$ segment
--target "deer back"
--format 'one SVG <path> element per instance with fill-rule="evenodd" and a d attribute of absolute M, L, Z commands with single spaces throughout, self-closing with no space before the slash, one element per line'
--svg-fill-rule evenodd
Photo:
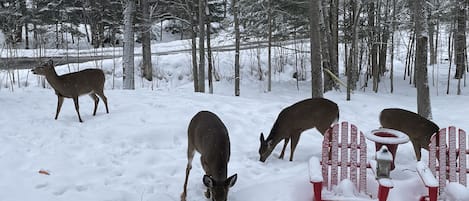
<path fill-rule="evenodd" d="M 433 134 L 439 130 L 439 128 L 436 124 L 429 120 L 413 112 L 398 108 L 389 108 L 383 110 L 380 114 L 380 122 L 382 127 L 387 128 L 398 130 L 407 134 L 414 145 L 419 142 L 423 148 L 428 149 L 428 144 L 430 143 L 430 139 Z"/>
<path fill-rule="evenodd" d="M 201 111 L 194 116 L 189 125 L 188 134 L 189 144 L 193 146 L 197 152 L 199 152 L 201 156 L 202 165 L 207 175 L 210 175 L 214 177 L 226 178 L 227 170 L 227 165 L 230 155 L 230 142 L 227 129 L 223 123 L 214 113 L 207 111 Z"/>

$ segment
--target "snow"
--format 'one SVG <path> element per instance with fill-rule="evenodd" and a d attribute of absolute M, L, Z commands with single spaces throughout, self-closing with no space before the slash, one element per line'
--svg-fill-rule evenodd
<path fill-rule="evenodd" d="M 104 60 L 100 65 L 107 73 L 105 94 L 108 98 L 110 113 L 106 114 L 101 101 L 96 116 L 92 116 L 93 102 L 86 96 L 80 98 L 80 110 L 84 123 L 79 123 L 71 99 L 65 99 L 58 120 L 54 120 L 57 99 L 52 89 L 40 87 L 39 79 L 29 73 L 28 87 L 8 86 L 6 71 L 0 71 L 0 184 L 0 196 L 2 201 L 31 201 L 36 200 L 59 201 L 146 201 L 159 200 L 168 201 L 179 200 L 183 185 L 186 165 L 187 127 L 190 119 L 200 110 L 209 110 L 217 114 L 225 124 L 229 132 L 231 141 L 231 156 L 228 168 L 228 176 L 238 172 L 238 182 L 231 188 L 228 201 L 308 201 L 313 198 L 308 165 L 310 157 L 321 157 L 322 136 L 314 128 L 304 132 L 296 149 L 294 161 L 278 159 L 283 142 L 279 144 L 265 163 L 259 162 L 259 134 L 269 132 L 279 112 L 284 108 L 311 95 L 310 82 L 300 82 L 297 90 L 296 80 L 291 79 L 292 69 L 287 66 L 285 72 L 274 74 L 272 91 L 266 93 L 266 81 L 258 81 L 250 73 L 248 51 L 243 51 L 242 59 L 241 97 L 234 97 L 232 60 L 232 52 L 217 53 L 217 65 L 223 80 L 214 83 L 214 94 L 194 93 L 190 79 L 190 57 L 187 52 L 155 57 L 155 63 L 164 78 L 150 83 L 136 78 L 136 90 L 121 90 L 122 78 L 116 77 L 115 86 L 111 75 L 113 60 Z M 368 133 L 380 127 L 378 119 L 380 111 L 385 108 L 396 107 L 416 111 L 416 90 L 406 81 L 396 75 L 394 94 L 389 93 L 389 79 L 382 80 L 379 93 L 372 92 L 368 89 L 354 91 L 351 101 L 345 101 L 345 90 L 327 92 L 324 97 L 338 103 L 340 111 L 340 121 L 348 121 L 357 125 L 359 130 Z M 431 85 L 431 91 L 433 120 L 441 127 L 452 125 L 468 130 L 466 105 L 469 100 L 467 89 L 463 88 L 463 95 L 437 93 L 445 90 L 447 64 L 442 64 L 435 68 L 436 85 Z M 396 155 L 396 169 L 390 172 L 394 188 L 390 190 L 388 201 L 417 200 L 428 191 L 415 170 L 417 165 L 412 145 L 409 142 L 399 145 Z M 196 154 L 188 184 L 188 201 L 204 201 L 203 170 Z M 467 200 L 468 189 L 459 185 L 451 185 L 446 189 L 457 195 L 453 200 Z M 341 194 L 357 196 L 348 200 L 362 200 L 346 180 L 336 187 Z M 371 171 L 368 171 L 367 192 L 376 197 L 378 185 Z M 188 45 L 187 41 L 158 45 L 163 50 L 171 50 L 175 44 Z M 372 159 L 375 154 L 373 142 L 368 141 L 368 158 Z M 403 74 L 403 63 L 396 61 L 395 75 Z M 97 63 L 90 62 L 80 65 L 80 69 L 92 67 Z M 24 84 L 27 71 L 20 71 L 21 83 Z M 19 55 L 33 55 L 31 51 L 19 51 Z M 428 161 L 428 152 L 423 151 L 423 162 Z M 115 75 L 122 75 L 120 62 Z M 60 66 L 58 72 L 66 72 L 67 66 Z M 265 58 L 266 51 L 262 51 L 261 57 Z M 456 91 L 453 84 L 451 90 Z"/>
<path fill-rule="evenodd" d="M 386 145 L 383 145 L 378 151 L 376 154 L 376 159 L 379 160 L 384 160 L 391 161 L 393 160 L 391 152 L 389 150 Z"/>
<path fill-rule="evenodd" d="M 321 168 L 320 162 L 318 158 L 316 157 L 311 157 L 309 161 L 309 177 L 311 182 L 322 182 L 323 180 L 322 174 Z"/>
<path fill-rule="evenodd" d="M 455 201 L 465 201 L 469 200 L 469 188 L 465 187 L 462 185 L 458 183 L 453 182 L 449 182 L 446 189 L 446 195 L 448 200 Z"/>
<path fill-rule="evenodd" d="M 397 130 L 386 128 L 378 128 L 380 129 L 376 129 L 365 135 L 370 140 L 375 142 L 379 142 L 385 144 L 401 144 L 405 143 L 409 141 L 409 139 L 408 135 L 404 133 Z M 382 137 L 377 135 L 377 133 L 384 133 L 393 135 L 395 137 Z"/>
<path fill-rule="evenodd" d="M 431 172 L 431 171 L 426 164 L 422 161 L 418 161 L 417 164 L 417 171 L 422 179 L 423 182 L 426 186 L 431 187 L 437 187 L 438 185 L 438 181 L 435 177 Z"/>

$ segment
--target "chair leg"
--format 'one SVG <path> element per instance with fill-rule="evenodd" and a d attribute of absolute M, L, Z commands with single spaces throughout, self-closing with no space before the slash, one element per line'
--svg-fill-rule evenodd
<path fill-rule="evenodd" d="M 313 182 L 313 187 L 314 197 L 313 201 L 322 201 L 322 182 Z"/>
<path fill-rule="evenodd" d="M 388 187 L 387 187 L 380 185 L 378 191 L 378 200 L 381 201 L 386 201 L 389 193 L 390 188 Z"/>
<path fill-rule="evenodd" d="M 437 201 L 438 187 L 429 187 L 429 201 Z"/>

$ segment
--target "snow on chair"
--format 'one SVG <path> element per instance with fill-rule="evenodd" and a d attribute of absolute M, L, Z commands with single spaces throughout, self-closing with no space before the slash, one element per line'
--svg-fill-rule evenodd
<path fill-rule="evenodd" d="M 445 188 L 448 182 L 457 182 L 467 187 L 467 177 L 469 170 L 467 167 L 467 157 L 469 157 L 469 146 L 467 143 L 467 139 L 466 132 L 451 125 L 450 127 L 441 129 L 431 137 L 429 148 L 429 156 L 428 167 L 424 162 L 420 161 L 417 164 L 417 171 L 422 181 L 429 190 L 429 196 L 424 196 L 419 200 L 423 201 L 427 200 L 432 201 L 436 201 L 439 195 L 441 195 L 445 192 Z"/>
<path fill-rule="evenodd" d="M 349 194 L 353 194 L 352 196 L 361 196 L 362 198 L 369 199 L 371 198 L 370 194 L 366 192 L 367 178 L 367 168 L 371 168 L 371 164 L 367 162 L 367 147 L 364 134 L 361 131 L 359 132 L 356 126 L 347 122 L 344 122 L 335 124 L 325 132 L 322 149 L 322 157 L 321 161 L 316 157 L 312 157 L 309 162 L 309 170 L 310 181 L 313 185 L 314 201 L 335 200 L 339 200 L 343 199 L 347 200 L 346 196 L 350 196 Z M 392 188 L 392 183 L 389 178 L 386 185 L 379 185 L 378 198 L 379 201 L 385 201 L 387 197 L 390 188 Z M 358 192 L 346 192 L 339 196 L 335 195 L 332 191 L 334 186 L 342 186 L 346 188 L 351 188 L 345 186 L 347 181 L 349 185 L 353 185 L 352 189 L 357 189 Z M 326 188 L 324 192 L 322 188 Z"/>

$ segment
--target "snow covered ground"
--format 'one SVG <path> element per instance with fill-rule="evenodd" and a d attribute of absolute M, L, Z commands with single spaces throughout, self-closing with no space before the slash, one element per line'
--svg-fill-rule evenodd
<path fill-rule="evenodd" d="M 189 55 L 185 53 L 158 57 L 156 62 L 167 79 L 148 83 L 137 80 L 137 90 L 120 90 L 120 78 L 114 82 L 116 89 L 112 89 L 112 79 L 110 75 L 113 62 L 105 61 L 101 64 L 108 74 L 105 93 L 108 97 L 110 113 L 106 115 L 103 103 L 99 105 L 97 115 L 92 117 L 93 102 L 86 96 L 80 98 L 80 110 L 84 123 L 79 123 L 71 99 L 65 100 L 58 120 L 54 120 L 57 99 L 52 89 L 39 87 L 36 76 L 29 74 L 29 87 L 15 87 L 13 92 L 2 84 L 6 83 L 5 72 L 0 72 L 2 82 L 0 95 L 0 200 L 5 201 L 152 201 L 156 200 L 167 201 L 180 200 L 186 167 L 187 127 L 190 120 L 198 111 L 209 110 L 217 114 L 228 128 L 231 141 L 231 156 L 228 175 L 238 173 L 238 181 L 229 194 L 229 201 L 312 201 L 312 192 L 308 177 L 308 161 L 311 156 L 320 156 L 322 137 L 315 129 L 303 132 L 293 162 L 278 159 L 282 143 L 278 145 L 264 164 L 258 161 L 259 136 L 261 132 L 268 134 L 279 112 L 286 107 L 311 95 L 310 82 L 301 82 L 298 90 L 289 70 L 284 74 L 276 74 L 271 92 L 266 93 L 266 83 L 249 76 L 249 68 L 244 67 L 240 98 L 233 95 L 234 88 L 232 79 L 223 79 L 215 84 L 214 94 L 194 93 L 190 80 Z M 396 107 L 416 111 L 416 90 L 402 79 L 402 63 L 397 62 L 395 94 L 389 93 L 389 81 L 382 82 L 379 93 L 359 91 L 355 91 L 351 101 L 345 101 L 345 90 L 328 92 L 324 95 L 339 105 L 340 121 L 348 121 L 357 125 L 360 130 L 366 133 L 379 127 L 378 115 L 383 108 Z M 454 125 L 469 131 L 469 125 L 467 120 L 469 96 L 466 87 L 460 96 L 444 94 L 447 68 L 442 64 L 439 71 L 438 90 L 432 84 L 431 89 L 433 120 L 441 127 Z M 396 168 L 391 175 L 395 186 L 389 193 L 389 201 L 415 201 L 427 191 L 415 170 L 416 163 L 412 145 L 408 143 L 399 146 L 396 158 Z M 189 180 L 188 201 L 204 201 L 204 187 L 202 180 L 203 172 L 197 154 Z M 233 74 L 231 53 L 219 54 L 220 73 L 227 77 Z M 458 192 L 459 201 L 469 201 L 469 189 L 456 184 L 451 190 Z M 369 171 L 368 187 L 371 194 L 376 196 L 377 184 Z M 374 157 L 373 143 L 368 142 L 368 158 Z M 61 66 L 58 71 L 67 72 L 67 66 Z M 39 174 L 40 170 L 47 171 L 51 175 Z M 87 64 L 81 64 L 80 69 L 85 68 Z M 248 57 L 244 55 L 244 60 L 247 64 Z M 27 72 L 22 70 L 21 75 L 25 76 Z M 422 153 L 425 161 L 427 152 Z M 456 89 L 452 86 L 452 94 Z"/>

